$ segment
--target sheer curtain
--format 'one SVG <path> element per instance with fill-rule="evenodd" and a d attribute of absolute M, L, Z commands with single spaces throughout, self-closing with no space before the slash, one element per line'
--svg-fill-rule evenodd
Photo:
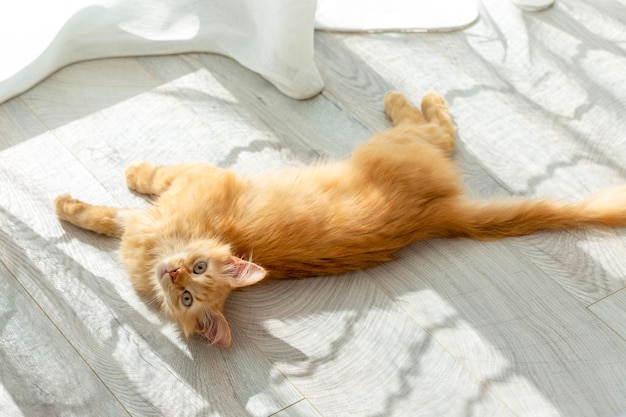
<path fill-rule="evenodd" d="M 311 98 L 322 90 L 323 83 L 314 62 L 313 37 L 315 27 L 338 30 L 416 29 L 451 28 L 468 24 L 477 17 L 475 0 L 54 0 L 21 0 L 0 2 L 0 103 L 28 89 L 55 71 L 71 63 L 97 58 L 194 52 L 218 53 L 231 57 L 247 68 L 258 73 L 287 95 L 299 99 Z"/>
<path fill-rule="evenodd" d="M 2 2 L 0 9 L 0 102 L 21 93 L 58 69 L 71 63 L 96 58 L 193 52 L 210 52 L 230 56 L 244 66 L 260 74 L 286 95 L 300 99 L 311 97 L 321 91 L 323 84 L 313 60 L 313 39 L 316 0 L 58 0 L 21 0 Z"/>

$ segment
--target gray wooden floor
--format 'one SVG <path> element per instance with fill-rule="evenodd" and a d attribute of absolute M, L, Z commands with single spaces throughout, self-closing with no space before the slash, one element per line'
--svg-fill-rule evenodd
<path fill-rule="evenodd" d="M 199 339 L 184 340 L 170 322 L 153 311 L 134 293 L 118 260 L 116 242 L 58 222 L 50 209 L 54 196 L 68 192 L 90 202 L 142 206 L 148 203 L 128 190 L 122 176 L 124 166 L 143 158 L 158 163 L 202 160 L 247 173 L 346 155 L 374 131 L 389 127 L 380 103 L 386 90 L 396 88 L 417 102 L 430 89 L 446 96 L 459 131 L 458 159 L 469 193 L 482 196 L 510 195 L 549 196 L 575 200 L 603 187 L 626 183 L 626 3 L 622 0 L 559 0 L 553 9 L 536 14 L 522 13 L 506 0 L 483 0 L 479 22 L 460 32 L 427 34 L 316 34 L 316 60 L 327 86 L 323 94 L 303 103 L 284 97 L 267 82 L 227 58 L 208 54 L 104 60 L 70 65 L 26 93 L 0 106 L 0 414 L 10 416 L 86 415 L 307 416 L 613 416 L 626 410 L 626 229 L 546 233 L 489 244 L 462 239 L 421 242 L 403 250 L 398 261 L 346 276 L 270 283 L 234 294 L 226 307 L 235 338 L 229 351 L 209 346 Z"/>

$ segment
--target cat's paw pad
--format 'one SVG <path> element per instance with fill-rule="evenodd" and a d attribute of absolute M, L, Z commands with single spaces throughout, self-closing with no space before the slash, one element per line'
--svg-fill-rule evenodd
<path fill-rule="evenodd" d="M 125 178 L 128 186 L 132 189 L 139 192 L 145 192 L 145 184 L 152 176 L 154 169 L 154 165 L 146 161 L 142 161 L 131 165 L 126 168 L 125 173 Z"/>

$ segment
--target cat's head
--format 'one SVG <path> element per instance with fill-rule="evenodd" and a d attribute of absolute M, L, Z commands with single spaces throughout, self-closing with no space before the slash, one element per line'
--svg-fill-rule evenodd
<path fill-rule="evenodd" d="M 213 240 L 199 240 L 187 245 L 176 253 L 166 257 L 157 264 L 155 274 L 164 294 L 163 307 L 180 326 L 185 336 L 197 333 L 207 338 L 210 342 L 222 347 L 230 347 L 231 333 L 223 312 L 224 304 L 232 289 L 251 285 L 265 278 L 266 271 L 260 266 L 231 255 L 229 247 Z"/>

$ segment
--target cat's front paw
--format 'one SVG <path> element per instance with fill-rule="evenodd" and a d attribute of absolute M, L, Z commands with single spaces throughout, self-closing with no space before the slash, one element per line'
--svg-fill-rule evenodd
<path fill-rule="evenodd" d="M 127 167 L 125 171 L 125 177 L 128 187 L 137 192 L 146 194 L 150 194 L 150 183 L 155 170 L 155 166 L 149 162 L 145 161 L 141 161 Z"/>
<path fill-rule="evenodd" d="M 54 201 L 54 210 L 58 217 L 64 220 L 68 220 L 83 204 L 81 201 L 73 198 L 68 194 L 57 197 Z"/>

